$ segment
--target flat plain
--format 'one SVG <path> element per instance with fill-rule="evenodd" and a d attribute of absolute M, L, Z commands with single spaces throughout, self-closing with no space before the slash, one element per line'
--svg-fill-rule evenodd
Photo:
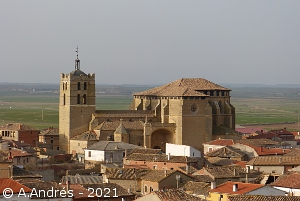
<path fill-rule="evenodd" d="M 231 102 L 234 106 L 236 111 L 236 123 L 246 126 L 255 126 L 263 127 L 267 129 L 271 129 L 287 127 L 292 130 L 298 130 L 299 126 L 300 100 L 300 88 L 276 87 L 231 87 Z M 59 94 L 56 86 L 51 86 L 49 90 L 35 90 L 29 89 L 16 91 L 13 87 L 5 90 L 0 90 L 0 124 L 15 123 L 22 123 L 39 129 L 43 129 L 49 127 L 58 127 L 58 114 Z M 131 93 L 147 89 L 147 87 L 138 87 L 133 86 L 127 87 L 113 87 L 115 90 L 108 93 L 102 91 L 113 89 L 111 86 L 101 86 L 101 90 L 96 96 L 96 108 L 99 110 L 127 110 L 133 99 Z M 26 86 L 30 88 L 31 86 Z"/>

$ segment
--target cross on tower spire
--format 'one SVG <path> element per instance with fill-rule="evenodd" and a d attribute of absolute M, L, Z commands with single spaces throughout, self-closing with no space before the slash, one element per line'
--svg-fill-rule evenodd
<path fill-rule="evenodd" d="M 75 70 L 80 70 L 80 61 L 78 57 L 78 48 L 79 50 L 78 45 L 76 49 L 77 57 L 75 61 Z"/>

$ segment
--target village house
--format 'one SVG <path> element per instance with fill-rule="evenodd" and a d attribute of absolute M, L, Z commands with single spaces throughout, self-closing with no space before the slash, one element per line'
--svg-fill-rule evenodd
<path fill-rule="evenodd" d="M 298 156 L 259 156 L 255 158 L 254 158 L 247 163 L 247 166 L 250 166 L 251 169 L 256 169 L 254 170 L 262 171 L 268 173 L 272 173 L 281 174 L 293 169 L 294 168 L 300 165 L 300 157 Z"/>
<path fill-rule="evenodd" d="M 235 142 L 231 139 L 217 139 L 215 140 L 203 143 L 204 150 L 204 154 L 205 156 L 208 152 L 212 152 L 214 150 L 227 146 L 233 145 L 234 143 Z"/>
<path fill-rule="evenodd" d="M 97 135 L 94 131 L 88 131 L 81 133 L 72 137 L 70 140 L 70 148 L 72 155 L 76 157 L 76 158 L 79 162 L 84 163 L 84 150 L 86 149 L 97 142 L 99 142 Z"/>
<path fill-rule="evenodd" d="M 143 194 L 147 194 L 152 192 L 155 191 L 173 188 L 180 188 L 189 181 L 194 181 L 194 178 L 177 170 L 150 170 L 145 176 L 141 177 L 142 182 L 141 183 L 141 193 Z"/>
<path fill-rule="evenodd" d="M 47 145 L 52 149 L 59 150 L 59 137 L 58 128 L 56 128 L 50 127 L 42 131 L 41 132 L 39 135 L 39 147 L 46 145 Z"/>
<path fill-rule="evenodd" d="M 292 172 L 290 173 L 284 174 L 280 176 L 279 177 L 276 181 L 270 184 L 271 186 L 275 188 L 283 191 L 286 192 L 287 195 L 292 196 L 300 196 L 300 173 L 298 172 Z"/>
<path fill-rule="evenodd" d="M 227 182 L 222 184 L 216 187 L 215 188 L 215 184 L 212 184 L 209 198 L 207 198 L 207 200 L 216 201 L 220 201 L 220 200 L 224 201 L 228 201 L 228 196 L 237 195 L 263 195 L 267 196 L 274 195 L 281 195 L 281 196 L 285 195 L 285 192 L 274 188 L 269 186 L 265 186 L 261 184 L 254 184 L 250 183 L 236 182 L 229 181 Z"/>
<path fill-rule="evenodd" d="M 162 154 L 148 154 L 132 153 L 125 157 L 124 158 L 124 164 L 125 166 L 132 165 L 142 165 L 146 166 L 150 169 L 165 170 L 180 170 L 182 167 L 187 168 L 193 167 L 197 169 L 199 169 L 203 167 L 205 159 L 197 157 L 178 156 L 174 156 Z"/>
<path fill-rule="evenodd" d="M 39 136 L 40 130 L 37 129 L 26 125 L 25 124 L 15 123 L 9 123 L 0 127 L 0 133 L 2 137 L 2 139 L 9 140 L 13 140 L 18 141 L 22 143 L 26 143 L 29 144 L 34 147 L 38 147 L 37 146 L 39 140 Z"/>
<path fill-rule="evenodd" d="M 261 172 L 254 170 L 246 169 L 242 168 L 239 166 L 224 166 L 222 167 L 215 167 L 207 168 L 205 167 L 198 171 L 192 174 L 198 179 L 199 174 L 200 175 L 205 175 L 210 177 L 216 184 L 217 185 L 219 185 L 228 181 L 247 182 L 249 182 L 261 175 Z"/>
<path fill-rule="evenodd" d="M 106 172 L 102 175 L 103 177 L 103 182 L 106 183 L 114 183 L 119 185 L 125 189 L 130 189 L 130 191 L 135 193 L 137 192 L 141 192 L 141 177 L 145 176 L 150 170 L 148 169 L 144 169 L 126 168 L 111 168 L 106 170 Z"/>
<path fill-rule="evenodd" d="M 103 163 L 110 163 L 123 164 L 123 157 L 129 152 L 136 148 L 140 148 L 142 147 L 136 145 L 130 144 L 124 142 L 104 141 L 100 141 L 96 143 L 95 143 L 86 149 L 84 150 L 85 156 L 85 168 L 87 169 L 94 168 L 100 172 L 100 164 Z"/>
<path fill-rule="evenodd" d="M 202 199 L 206 199 L 209 194 L 209 190 L 211 189 L 211 183 L 201 182 L 190 181 L 186 183 L 182 188 L 185 192 L 191 195 L 202 198 Z"/>
<path fill-rule="evenodd" d="M 198 150 L 190 146 L 186 145 L 180 145 L 168 143 L 166 143 L 166 152 L 167 156 L 169 154 L 173 156 L 179 156 L 196 157 L 201 157 L 201 152 Z"/>
<path fill-rule="evenodd" d="M 246 154 L 239 149 L 235 147 L 231 146 L 226 146 L 221 148 L 220 148 L 213 151 L 207 153 L 205 156 L 208 160 L 211 158 L 232 159 L 230 160 L 239 161 L 248 161 L 248 157 L 247 154 Z"/>

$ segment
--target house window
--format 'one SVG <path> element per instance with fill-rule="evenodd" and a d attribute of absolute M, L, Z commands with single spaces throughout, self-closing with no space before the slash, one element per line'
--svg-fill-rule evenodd
<path fill-rule="evenodd" d="M 144 191 L 147 192 L 147 187 L 146 185 Z"/>
<path fill-rule="evenodd" d="M 84 90 L 87 90 L 87 84 L 88 83 L 84 82 Z"/>
<path fill-rule="evenodd" d="M 49 141 L 53 144 L 53 140 Z"/>
<path fill-rule="evenodd" d="M 91 151 L 88 152 L 88 157 L 91 157 Z"/>
<path fill-rule="evenodd" d="M 153 169 L 157 169 L 157 166 L 155 165 L 153 165 Z"/>
<path fill-rule="evenodd" d="M 79 91 L 80 89 L 80 82 L 78 82 L 77 87 Z"/>

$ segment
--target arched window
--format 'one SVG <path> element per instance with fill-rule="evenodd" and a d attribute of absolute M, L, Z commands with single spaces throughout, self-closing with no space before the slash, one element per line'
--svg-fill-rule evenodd
<path fill-rule="evenodd" d="M 87 90 L 87 84 L 88 83 L 84 82 L 84 90 Z"/>
<path fill-rule="evenodd" d="M 80 104 L 80 94 L 78 94 L 77 97 L 77 104 Z"/>
<path fill-rule="evenodd" d="M 83 104 L 86 104 L 86 94 L 84 94 L 83 97 Z"/>
<path fill-rule="evenodd" d="M 66 95 L 64 93 L 63 100 L 63 105 L 67 104 L 66 103 Z"/>
<path fill-rule="evenodd" d="M 65 84 L 65 90 L 67 90 L 67 81 Z"/>
<path fill-rule="evenodd" d="M 80 89 L 80 82 L 78 82 L 77 87 L 79 91 Z"/>
<path fill-rule="evenodd" d="M 62 83 L 62 88 L 64 91 L 64 83 Z"/>

